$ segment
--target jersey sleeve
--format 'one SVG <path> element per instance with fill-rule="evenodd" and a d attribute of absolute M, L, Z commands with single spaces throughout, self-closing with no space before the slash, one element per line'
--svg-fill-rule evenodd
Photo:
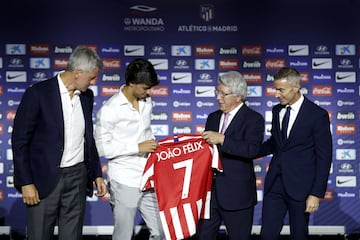
<path fill-rule="evenodd" d="M 141 191 L 145 191 L 149 189 L 154 188 L 154 161 L 155 157 L 153 155 L 155 154 L 150 154 L 150 155 L 145 166 L 142 178 L 140 188 Z"/>

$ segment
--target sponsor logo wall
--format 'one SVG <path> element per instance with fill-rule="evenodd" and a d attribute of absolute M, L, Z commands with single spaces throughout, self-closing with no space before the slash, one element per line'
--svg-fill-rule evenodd
<path fill-rule="evenodd" d="M 302 76 L 302 93 L 329 112 L 334 146 L 333 161 L 326 195 L 320 206 L 320 210 L 311 216 L 310 225 L 345 225 L 348 234 L 360 228 L 359 148 L 360 88 L 359 82 L 360 66 L 360 39 L 345 41 L 341 38 L 337 41 L 308 36 L 302 42 L 292 38 L 268 41 L 259 37 L 242 41 L 244 24 L 234 20 L 234 17 L 225 18 L 228 13 L 215 4 L 193 4 L 179 8 L 178 12 L 190 11 L 191 16 L 189 20 L 174 20 L 165 3 L 154 4 L 144 4 L 122 3 L 121 15 L 116 17 L 118 24 L 111 34 L 114 40 L 110 41 L 101 35 L 86 40 L 81 33 L 76 37 L 43 40 L 39 41 L 38 37 L 30 35 L 25 38 L 20 34 L 8 40 L 0 40 L 0 217 L 5 225 L 10 225 L 20 231 L 24 229 L 25 221 L 22 216 L 25 208 L 21 202 L 21 196 L 13 187 L 13 170 L 11 142 L 12 123 L 22 96 L 28 86 L 51 77 L 66 67 L 68 56 L 77 45 L 87 45 L 93 47 L 103 59 L 104 69 L 98 78 L 97 85 L 91 87 L 95 94 L 94 121 L 96 113 L 104 102 L 117 92 L 124 81 L 124 72 L 128 63 L 134 58 L 143 57 L 151 61 L 158 73 L 161 84 L 152 88 L 151 93 L 153 100 L 152 128 L 157 138 L 161 139 L 171 135 L 185 133 L 202 133 L 208 113 L 217 109 L 215 90 L 218 76 L 227 71 L 241 71 L 248 84 L 248 98 L 246 104 L 263 115 L 265 119 L 265 139 L 269 137 L 271 125 L 271 108 L 278 103 L 272 86 L 274 73 L 283 66 L 290 66 L 298 69 Z M 85 221 L 85 225 L 112 225 L 111 209 L 106 199 L 93 198 L 88 198 L 88 206 Z M 259 202 L 255 210 L 254 225 L 261 225 L 261 207 L 263 195 L 263 184 L 270 157 L 265 157 L 254 161 L 254 171 L 256 172 Z M 106 160 L 102 158 L 103 172 L 106 177 Z"/>

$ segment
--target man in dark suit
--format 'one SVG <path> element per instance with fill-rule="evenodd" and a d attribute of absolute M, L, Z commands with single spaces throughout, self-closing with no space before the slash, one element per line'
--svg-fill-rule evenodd
<path fill-rule="evenodd" d="M 256 182 L 253 163 L 253 160 L 258 153 L 261 144 L 263 140 L 264 130 L 264 118 L 258 113 L 250 109 L 244 104 L 247 94 L 247 85 L 241 74 L 235 71 L 231 71 L 219 76 L 216 94 L 216 98 L 219 105 L 219 109 L 208 116 L 206 123 L 205 130 L 202 135 L 208 143 L 217 145 L 220 154 L 223 167 L 223 173 L 215 175 L 214 180 L 211 198 L 210 215 L 210 219 L 201 220 L 199 224 L 199 240 L 215 240 L 222 222 L 225 224 L 228 235 L 230 239 L 243 240 L 247 240 L 251 239 L 251 232 L 253 221 L 254 206 L 257 202 Z"/>
<path fill-rule="evenodd" d="M 97 76 L 103 65 L 101 59 L 92 49 L 80 46 L 76 48 L 70 57 L 66 71 L 61 72 L 56 76 L 48 80 L 35 84 L 27 89 L 23 96 L 14 120 L 12 139 L 12 144 L 14 167 L 14 178 L 15 186 L 22 194 L 23 201 L 27 206 L 27 232 L 29 240 L 45 240 L 52 239 L 55 224 L 58 220 L 59 230 L 59 239 L 66 240 L 77 240 L 81 238 L 86 199 L 86 195 L 92 196 L 93 190 L 93 182 L 97 187 L 97 195 L 102 197 L 106 192 L 106 186 L 102 176 L 99 158 L 93 136 L 92 112 L 93 108 L 93 93 L 88 87 L 95 82 Z"/>
<path fill-rule="evenodd" d="M 273 117 L 272 122 L 271 137 L 262 145 L 261 156 L 273 154 L 265 180 L 264 191 L 264 198 L 262 212 L 262 221 L 261 236 L 262 240 L 274 240 L 279 239 L 285 215 L 288 211 L 290 224 L 291 240 L 305 240 L 308 236 L 308 226 L 310 213 L 318 210 L 320 198 L 324 197 L 327 186 L 328 177 L 332 159 L 332 139 L 328 112 L 315 104 L 302 95 L 300 91 L 301 74 L 295 69 L 286 67 L 279 70 L 274 76 L 274 87 L 276 91 L 276 96 L 281 104 L 275 105 L 272 111 Z M 288 114 L 285 109 L 289 109 Z"/>

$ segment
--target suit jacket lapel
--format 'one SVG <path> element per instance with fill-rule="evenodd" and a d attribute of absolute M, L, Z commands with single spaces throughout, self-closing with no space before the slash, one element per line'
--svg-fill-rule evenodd
<path fill-rule="evenodd" d="M 214 128 L 210 130 L 215 131 L 219 131 L 220 126 L 220 122 L 222 114 L 222 111 L 218 110 L 215 116 L 215 118 L 213 118 L 213 123 L 211 125 L 213 126 L 210 126 Z"/>
<path fill-rule="evenodd" d="M 291 129 L 290 130 L 288 140 L 292 138 L 292 137 L 296 131 L 301 130 L 299 126 L 299 123 L 306 121 L 306 119 L 304 119 L 306 116 L 305 112 L 306 110 L 306 99 L 305 97 L 304 101 L 300 107 L 299 111 L 295 120 L 293 124 Z"/>
<path fill-rule="evenodd" d="M 230 132 L 231 132 L 235 125 L 240 125 L 243 120 L 243 117 L 247 114 L 244 114 L 244 112 L 246 107 L 244 104 L 237 112 L 230 123 L 226 129 L 225 133 L 229 131 Z M 236 121 L 236 124 L 235 123 Z"/>
<path fill-rule="evenodd" d="M 272 127 L 275 129 L 272 131 L 272 135 L 273 133 L 278 140 L 279 138 L 279 141 L 282 141 L 280 125 L 280 121 L 279 114 L 282 108 L 280 105 L 278 108 L 276 108 L 273 114 L 274 114 L 273 119 L 274 117 L 274 122 Z"/>
<path fill-rule="evenodd" d="M 84 116 L 85 124 L 85 137 L 87 137 L 89 126 L 93 125 L 92 124 L 92 112 L 89 110 L 92 108 L 90 108 L 88 100 L 86 95 L 84 94 L 86 93 L 81 93 L 80 95 L 80 99 L 83 112 Z"/>
<path fill-rule="evenodd" d="M 56 121 L 56 126 L 58 126 L 59 132 L 61 136 L 62 140 L 64 137 L 64 123 L 62 106 L 61 97 L 57 80 L 57 77 L 55 77 L 51 80 L 49 80 L 49 89 L 46 93 L 45 92 L 46 96 L 45 98 L 47 102 L 48 100 L 50 104 L 46 105 L 51 108 L 49 111 L 53 113 L 50 115 L 54 120 L 55 123 Z"/>

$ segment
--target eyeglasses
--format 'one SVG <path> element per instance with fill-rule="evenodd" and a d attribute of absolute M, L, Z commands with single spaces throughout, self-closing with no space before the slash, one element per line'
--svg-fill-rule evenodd
<path fill-rule="evenodd" d="M 233 93 L 225 93 L 221 91 L 217 90 L 215 90 L 215 95 L 218 96 L 223 97 L 223 98 L 229 95 L 233 95 Z"/>

